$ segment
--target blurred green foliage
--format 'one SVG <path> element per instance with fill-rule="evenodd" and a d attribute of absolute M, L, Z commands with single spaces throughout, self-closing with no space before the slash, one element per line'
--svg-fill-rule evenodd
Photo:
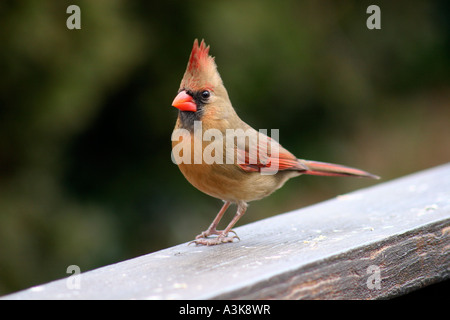
<path fill-rule="evenodd" d="M 448 1 L 235 1 L 189 1 L 99 0 L 93 1 L 1 0 L 0 9 L 0 295 L 66 276 L 66 267 L 75 263 L 84 271 L 190 240 L 209 225 L 221 204 L 190 186 L 170 159 L 170 137 L 178 111 L 170 105 L 178 89 L 194 38 L 205 39 L 211 49 L 234 106 L 241 117 L 255 128 L 280 128 L 280 142 L 299 157 L 345 164 L 373 172 L 387 180 L 450 161 L 450 6 Z M 372 181 L 339 178 L 303 177 L 294 180 L 269 198 L 252 204 L 240 224 L 288 211 L 356 189 L 373 185 Z M 381 30 L 368 30 L 366 9 L 372 3 L 381 7 Z M 68 30 L 66 7 L 76 3 L 81 9 L 81 30 Z"/>

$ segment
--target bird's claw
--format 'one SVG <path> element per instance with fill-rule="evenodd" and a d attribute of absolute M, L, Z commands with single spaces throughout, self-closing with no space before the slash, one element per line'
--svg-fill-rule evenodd
<path fill-rule="evenodd" d="M 195 237 L 196 241 L 198 239 L 206 238 L 210 236 L 211 235 L 218 235 L 218 236 L 222 235 L 224 231 L 222 229 L 221 231 L 217 230 L 213 229 L 215 230 L 208 230 L 204 231 L 200 234 Z M 239 240 L 239 238 L 234 230 L 230 230 L 229 232 L 232 232 Z M 225 235 L 228 236 L 228 235 L 229 234 Z"/>
<path fill-rule="evenodd" d="M 229 236 L 219 232 L 220 233 L 214 233 L 219 235 L 217 237 L 209 238 L 203 235 L 206 233 L 204 232 L 196 237 L 196 239 L 188 243 L 188 245 L 194 244 L 197 245 L 204 245 L 208 246 L 217 245 L 223 243 L 227 243 L 234 242 L 234 239 L 238 239 L 240 242 L 240 239 L 234 231 L 229 231 L 234 233 L 234 236 Z"/>

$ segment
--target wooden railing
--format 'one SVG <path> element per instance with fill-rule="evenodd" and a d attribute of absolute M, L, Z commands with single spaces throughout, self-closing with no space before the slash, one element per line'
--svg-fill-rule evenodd
<path fill-rule="evenodd" d="M 412 291 L 450 278 L 450 163 L 441 166 L 334 198 L 318 204 L 235 228 L 242 240 L 234 243 L 210 247 L 181 244 L 170 248 L 38 286 L 2 297 L 4 299 L 366 299 L 389 298 L 406 294 Z"/>

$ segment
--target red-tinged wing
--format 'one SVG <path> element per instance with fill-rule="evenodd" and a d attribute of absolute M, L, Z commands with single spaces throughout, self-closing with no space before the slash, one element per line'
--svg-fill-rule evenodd
<path fill-rule="evenodd" d="M 286 154 L 282 153 L 277 157 L 271 156 L 266 158 L 268 162 L 263 162 L 259 161 L 256 163 L 249 163 L 248 161 L 245 163 L 238 163 L 241 169 L 248 172 L 259 172 L 263 169 L 267 172 L 272 171 L 295 170 L 302 171 L 306 170 L 301 166 L 297 160 L 290 159 L 290 154 Z"/>
<path fill-rule="evenodd" d="M 249 138 L 244 146 L 238 144 L 236 145 L 237 155 L 237 163 L 245 172 L 258 172 L 275 173 L 279 171 L 289 170 L 300 171 L 304 171 L 308 169 L 291 153 L 282 147 L 278 142 L 263 134 L 255 131 L 255 135 Z"/>
<path fill-rule="evenodd" d="M 337 164 L 298 159 L 291 153 L 282 147 L 278 142 L 263 134 L 254 131 L 251 135 L 247 136 L 246 144 L 236 144 L 237 156 L 237 163 L 245 172 L 259 172 L 269 174 L 274 174 L 280 171 L 291 170 L 300 172 L 303 174 L 323 176 L 340 176 L 361 177 L 379 179 L 379 177 L 365 171 L 358 169 Z"/>

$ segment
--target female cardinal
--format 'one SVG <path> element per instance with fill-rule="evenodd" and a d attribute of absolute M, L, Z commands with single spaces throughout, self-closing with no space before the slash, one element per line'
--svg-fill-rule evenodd
<path fill-rule="evenodd" d="M 335 164 L 299 159 L 263 133 L 257 131 L 240 119 L 233 108 L 216 66 L 214 58 L 209 55 L 209 48 L 203 40 L 198 46 L 198 40 L 195 39 L 186 70 L 176 97 L 172 103 L 179 111 L 172 139 L 172 150 L 179 150 L 178 154 L 173 151 L 173 156 L 178 157 L 176 162 L 184 176 L 193 186 L 207 194 L 225 201 L 223 206 L 208 229 L 196 237 L 193 243 L 201 245 L 214 245 L 233 241 L 237 237 L 232 228 L 247 209 L 247 202 L 264 198 L 281 187 L 290 178 L 304 174 L 324 176 L 344 176 L 378 178 L 370 173 L 357 169 Z M 237 211 L 232 220 L 224 230 L 216 230 L 218 223 L 231 203 L 237 204 Z M 201 156 L 207 151 L 216 161 L 208 161 Z M 214 138 L 205 139 L 208 131 Z M 216 148 L 211 152 L 213 143 Z M 235 236 L 228 236 L 231 231 Z"/>

